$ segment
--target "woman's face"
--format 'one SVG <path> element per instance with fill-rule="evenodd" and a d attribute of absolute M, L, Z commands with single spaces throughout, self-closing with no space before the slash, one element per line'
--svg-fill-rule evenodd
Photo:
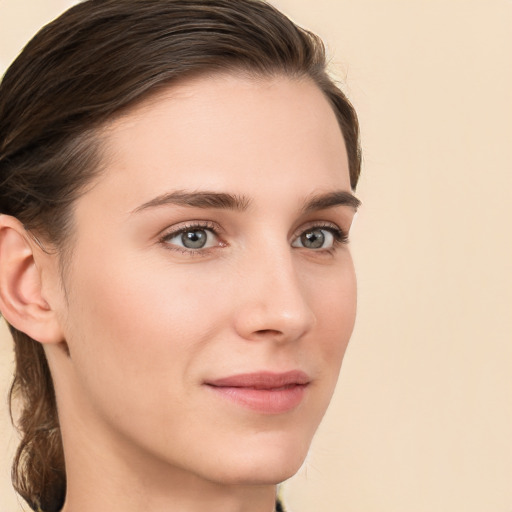
<path fill-rule="evenodd" d="M 343 138 L 331 107 L 314 83 L 281 77 L 256 80 L 235 75 L 198 79 L 170 88 L 105 127 L 105 169 L 92 188 L 77 201 L 74 213 L 76 232 L 72 259 L 64 276 L 65 300 L 61 301 L 59 315 L 70 356 L 49 357 L 55 378 L 65 441 L 108 457 L 110 453 L 149 469 L 158 460 L 159 467 L 217 482 L 275 483 L 298 470 L 333 392 L 344 353 L 353 328 L 356 306 L 356 283 L 349 248 L 345 242 L 355 211 Z"/>

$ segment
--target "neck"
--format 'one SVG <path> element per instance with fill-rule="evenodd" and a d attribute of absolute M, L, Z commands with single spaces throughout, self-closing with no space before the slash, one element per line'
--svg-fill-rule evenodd
<path fill-rule="evenodd" d="M 61 417 L 62 432 L 65 450 L 67 482 L 66 502 L 61 512 L 111 512 L 121 510 L 125 512 L 217 512 L 274 512 L 276 488 L 274 484 L 251 484 L 211 481 L 193 473 L 176 467 L 154 454 L 149 454 L 144 450 L 133 446 L 121 438 L 100 432 L 94 424 L 81 425 L 74 421 L 72 426 Z"/>
<path fill-rule="evenodd" d="M 212 512 L 273 512 L 275 501 L 275 487 L 264 487 L 253 488 L 238 486 L 222 486 L 208 485 L 203 482 L 189 480 L 184 486 L 177 483 L 183 484 L 183 479 L 165 479 L 166 486 L 153 482 L 149 485 L 134 478 L 118 481 L 110 472 L 100 483 L 97 478 L 88 478 L 83 473 L 78 482 L 71 479 L 65 504 L 61 512 L 109 512 L 120 510 L 124 512 L 199 512 L 207 511 Z M 98 477 L 103 474 L 96 472 Z"/>

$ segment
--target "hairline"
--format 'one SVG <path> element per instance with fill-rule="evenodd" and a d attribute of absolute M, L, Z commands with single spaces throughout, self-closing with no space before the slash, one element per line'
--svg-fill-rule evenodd
<path fill-rule="evenodd" d="M 253 81 L 263 81 L 267 79 L 286 78 L 300 82 L 309 82 L 317 88 L 325 98 L 338 121 L 335 108 L 330 99 L 312 74 L 306 71 L 292 71 L 275 65 L 275 69 L 263 70 L 243 62 L 239 63 L 234 63 L 220 67 L 207 66 L 203 69 L 193 70 L 175 78 L 158 82 L 124 105 L 112 112 L 103 119 L 70 138 L 69 145 L 83 145 L 88 158 L 91 162 L 88 169 L 89 178 L 81 189 L 70 203 L 66 212 L 66 227 L 60 240 L 49 243 L 55 250 L 58 261 L 58 266 L 61 283 L 66 300 L 69 298 L 69 289 L 66 285 L 70 275 L 71 265 L 78 236 L 74 215 L 74 208 L 78 200 L 96 185 L 109 164 L 108 147 L 108 133 L 117 122 L 130 115 L 147 105 L 160 100 L 162 96 L 175 88 L 190 85 L 205 78 L 238 77 Z M 344 137 L 341 125 L 340 133 Z M 34 232 L 38 232 L 37 227 Z"/>

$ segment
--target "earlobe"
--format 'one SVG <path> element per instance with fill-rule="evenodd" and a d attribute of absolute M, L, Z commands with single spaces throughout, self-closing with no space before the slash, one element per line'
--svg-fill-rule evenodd
<path fill-rule="evenodd" d="M 15 328 L 42 343 L 57 343 L 63 340 L 63 336 L 54 311 L 43 296 L 42 283 L 40 270 L 36 264 L 35 254 L 36 246 L 29 240 L 28 235 L 22 224 L 15 218 L 5 215 L 0 215 L 0 311 L 7 321 Z"/>

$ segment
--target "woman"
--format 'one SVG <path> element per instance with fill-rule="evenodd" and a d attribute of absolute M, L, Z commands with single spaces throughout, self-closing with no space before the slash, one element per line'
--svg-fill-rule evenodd
<path fill-rule="evenodd" d="M 13 468 L 14 486 L 34 510 L 43 512 L 170 511 L 272 511 L 276 506 L 275 485 L 294 474 L 303 462 L 314 433 L 329 403 L 355 318 L 355 276 L 346 238 L 359 202 L 353 195 L 360 171 L 357 118 L 348 100 L 327 75 L 323 43 L 267 4 L 256 0 L 88 0 L 74 7 L 38 33 L 6 73 L 0 88 L 0 308 L 15 338 L 16 368 L 12 397 L 22 401 L 18 423 L 22 438 Z"/>

